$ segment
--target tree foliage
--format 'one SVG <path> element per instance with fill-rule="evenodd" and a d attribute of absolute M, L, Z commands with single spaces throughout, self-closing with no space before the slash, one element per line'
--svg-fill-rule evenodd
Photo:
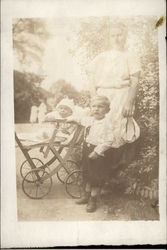
<path fill-rule="evenodd" d="M 53 83 L 50 89 L 50 92 L 54 94 L 54 95 L 57 99 L 57 103 L 58 102 L 65 96 L 66 96 L 70 99 L 73 99 L 75 104 L 76 104 L 82 107 L 88 107 L 89 105 L 90 99 L 90 95 L 89 91 L 81 90 L 83 91 L 77 91 L 75 87 L 70 83 L 65 81 L 66 80 L 61 79 Z"/>
<path fill-rule="evenodd" d="M 14 64 L 14 93 L 15 115 L 15 122 L 29 122 L 30 109 L 33 104 L 39 104 L 40 100 L 44 98 L 46 91 L 42 90 L 39 86 L 44 77 L 42 74 L 42 57 L 45 49 L 44 45 L 49 36 L 48 32 L 45 25 L 44 19 L 28 18 L 20 19 L 14 19 L 13 26 L 13 38 Z"/>
<path fill-rule="evenodd" d="M 32 73 L 22 73 L 18 71 L 14 71 L 14 100 L 15 118 L 15 122 L 20 123 L 25 122 L 29 122 L 30 112 L 31 106 L 34 105 L 39 105 L 40 101 L 45 98 L 46 98 L 47 94 L 47 92 L 45 91 L 41 91 L 40 88 L 35 85 L 36 81 L 37 82 L 43 81 L 42 80 L 39 76 Z"/>
<path fill-rule="evenodd" d="M 21 19 L 15 19 L 13 25 L 13 47 L 15 55 L 15 56 L 20 64 L 24 70 L 30 72 L 34 69 L 31 67 L 33 63 L 34 68 L 37 64 L 40 68 L 42 62 L 41 58 L 42 58 L 45 47 L 45 43 L 48 38 L 49 38 L 49 34 L 46 28 L 45 22 L 41 19 L 31 18 L 23 18 L 25 19 L 19 18 Z"/>

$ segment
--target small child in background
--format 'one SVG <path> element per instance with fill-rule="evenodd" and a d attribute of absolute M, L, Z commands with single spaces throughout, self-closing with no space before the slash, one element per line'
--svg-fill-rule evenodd
<path fill-rule="evenodd" d="M 30 122 L 33 123 L 39 122 L 40 123 L 44 121 L 45 117 L 45 115 L 49 112 L 53 111 L 54 110 L 56 105 L 56 101 L 55 97 L 51 95 L 47 99 L 46 97 L 46 101 L 41 103 L 39 106 L 40 107 L 34 106 L 32 106 L 31 111 L 30 118 Z"/>
<path fill-rule="evenodd" d="M 107 97 L 103 96 L 95 96 L 91 101 L 91 116 L 83 117 L 74 117 L 71 119 L 76 121 L 85 127 L 85 138 L 83 146 L 83 157 L 82 161 L 83 173 L 84 184 L 82 197 L 77 202 L 77 204 L 87 204 L 87 209 L 86 207 L 87 212 L 94 212 L 96 209 L 96 204 L 97 198 L 100 194 L 102 188 L 109 176 L 111 163 L 108 159 L 109 154 L 107 153 L 112 146 L 114 138 L 110 124 L 106 115 L 110 109 L 110 103 Z"/>

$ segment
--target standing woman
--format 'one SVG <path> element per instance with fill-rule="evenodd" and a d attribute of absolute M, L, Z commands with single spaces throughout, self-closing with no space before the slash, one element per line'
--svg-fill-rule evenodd
<path fill-rule="evenodd" d="M 137 124 L 133 118 L 136 97 L 141 69 L 139 60 L 136 55 L 129 52 L 126 47 L 127 31 L 127 27 L 123 24 L 119 23 L 112 26 L 110 30 L 110 38 L 111 50 L 102 53 L 95 57 L 89 66 L 87 73 L 88 73 L 91 85 L 91 91 L 92 95 L 96 94 L 100 95 L 104 95 L 108 97 L 110 101 L 110 111 L 109 113 L 112 129 L 114 129 L 115 137 L 115 142 L 112 147 L 118 148 L 124 144 L 134 142 L 139 136 L 140 130 Z"/>

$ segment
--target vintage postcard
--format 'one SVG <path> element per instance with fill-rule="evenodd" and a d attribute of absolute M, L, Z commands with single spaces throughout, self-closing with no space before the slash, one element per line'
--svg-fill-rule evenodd
<path fill-rule="evenodd" d="M 160 244 L 166 243 L 166 106 L 165 24 L 166 20 L 164 9 L 165 1 L 153 1 L 151 7 L 149 1 L 138 1 L 134 0 L 118 1 L 56 1 L 10 1 L 2 1 L 2 159 L 2 241 L 4 247 L 39 247 L 54 246 Z"/>

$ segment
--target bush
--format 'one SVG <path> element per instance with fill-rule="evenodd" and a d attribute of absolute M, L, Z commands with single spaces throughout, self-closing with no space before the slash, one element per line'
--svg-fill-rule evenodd
<path fill-rule="evenodd" d="M 44 96 L 41 92 L 38 87 L 35 86 L 35 83 L 39 81 L 40 83 L 41 79 L 40 77 L 30 73 L 22 73 L 18 71 L 14 71 L 14 104 L 15 118 L 15 122 L 18 123 L 29 122 L 30 112 L 31 106 L 34 105 L 39 105 L 40 101 Z"/>

